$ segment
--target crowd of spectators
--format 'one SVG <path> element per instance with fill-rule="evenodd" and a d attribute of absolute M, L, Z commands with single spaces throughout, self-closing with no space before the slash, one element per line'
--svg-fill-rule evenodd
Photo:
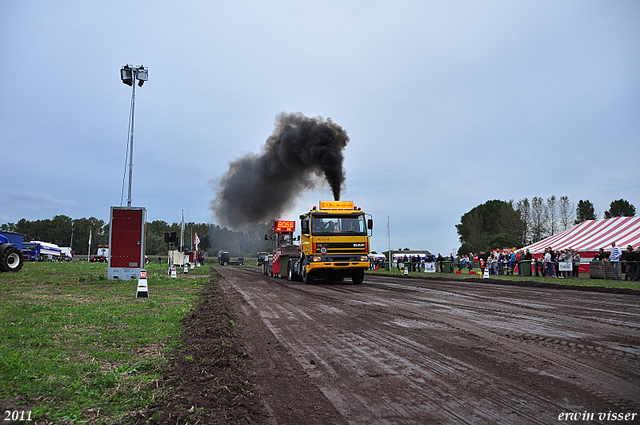
<path fill-rule="evenodd" d="M 593 261 L 602 261 L 610 263 L 614 273 L 614 279 L 617 280 L 621 279 L 621 274 L 625 273 L 625 280 L 630 281 L 640 281 L 640 247 L 634 248 L 629 244 L 624 252 L 618 247 L 616 246 L 614 241 L 611 251 L 607 252 L 602 248 L 600 248 L 598 253 L 594 256 Z"/>
<path fill-rule="evenodd" d="M 396 259 L 396 265 L 399 270 L 403 271 L 406 269 L 412 272 L 418 272 L 426 270 L 426 263 L 436 263 L 436 269 L 438 265 L 436 258 L 432 253 L 426 256 L 412 255 L 409 256 L 405 255 Z M 437 268 L 436 271 L 440 271 Z"/>
<path fill-rule="evenodd" d="M 481 253 L 480 255 L 472 253 L 454 258 L 452 254 L 450 256 L 450 261 L 457 266 L 459 273 L 464 269 L 471 270 L 475 268 L 479 268 L 483 274 L 486 267 L 490 275 L 512 275 L 517 272 L 518 275 L 522 275 L 521 261 L 532 261 L 532 254 L 527 250 L 520 250 L 515 248 L 513 249 L 496 250 L 489 254 Z"/>
<path fill-rule="evenodd" d="M 543 256 L 534 260 L 535 277 L 571 278 L 579 278 L 579 268 L 581 260 L 579 252 L 573 249 L 566 249 L 555 251 L 550 247 L 546 248 Z M 571 263 L 571 270 L 561 270 L 562 263 L 566 264 Z"/>
<path fill-rule="evenodd" d="M 532 275 L 536 277 L 545 277 L 566 279 L 579 278 L 579 269 L 581 262 L 581 257 L 578 251 L 572 248 L 555 251 L 549 246 L 542 256 L 534 259 L 528 249 L 510 249 L 496 250 L 487 255 L 486 253 L 455 256 L 451 252 L 447 258 L 438 253 L 437 257 L 404 256 L 397 259 L 397 266 L 399 270 L 420 271 L 425 270 L 425 262 L 435 262 L 435 269 L 437 273 L 446 272 L 453 273 L 456 267 L 459 273 L 464 269 L 470 271 L 479 267 L 482 274 L 486 267 L 490 275 L 523 275 L 522 261 L 529 261 L 532 268 Z M 598 253 L 594 256 L 593 261 L 605 261 L 611 264 L 614 274 L 614 279 L 621 279 L 621 275 L 625 274 L 625 280 L 640 281 L 640 247 L 634 249 L 630 244 L 624 252 L 613 243 L 610 253 L 601 248 Z M 449 263 L 451 267 L 445 267 L 445 262 Z M 572 267 L 562 267 L 570 263 Z"/>

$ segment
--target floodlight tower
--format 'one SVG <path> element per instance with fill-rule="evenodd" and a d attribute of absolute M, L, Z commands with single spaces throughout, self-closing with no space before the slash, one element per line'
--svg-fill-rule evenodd
<path fill-rule="evenodd" d="M 133 146 L 134 124 L 135 97 L 136 79 L 138 80 L 138 86 L 142 87 L 143 83 L 148 80 L 148 69 L 142 65 L 134 67 L 127 64 L 121 68 L 121 78 L 123 83 L 132 87 L 131 112 L 129 134 L 129 166 L 128 193 L 127 206 L 131 208 L 132 169 L 133 167 Z"/>

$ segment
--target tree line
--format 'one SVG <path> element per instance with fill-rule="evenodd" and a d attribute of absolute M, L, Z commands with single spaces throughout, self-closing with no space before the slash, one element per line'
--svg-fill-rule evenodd
<path fill-rule="evenodd" d="M 91 254 L 95 254 L 99 245 L 109 245 L 109 224 L 95 217 L 74 219 L 64 215 L 57 215 L 50 219 L 46 219 L 31 221 L 22 219 L 15 223 L 8 223 L 0 225 L 0 230 L 21 234 L 24 242 L 33 241 L 40 241 L 53 243 L 62 247 L 71 247 L 76 255 L 88 255 L 89 247 L 89 236 L 91 235 Z M 232 256 L 254 256 L 257 252 L 270 250 L 270 242 L 264 240 L 264 236 L 269 232 L 269 226 L 265 224 L 253 226 L 243 233 L 227 229 L 214 224 L 189 222 L 184 224 L 183 248 L 193 250 L 196 232 L 200 241 L 199 249 L 207 252 L 211 255 L 216 255 L 219 250 L 229 251 Z M 167 255 L 168 246 L 165 242 L 164 234 L 174 232 L 180 239 L 181 231 L 181 223 L 174 223 L 170 224 L 161 220 L 155 220 L 146 224 L 146 252 L 147 256 L 156 255 Z"/>
<path fill-rule="evenodd" d="M 537 242 L 567 229 L 586 220 L 593 220 L 598 219 L 593 203 L 588 200 L 580 200 L 577 205 L 572 203 L 567 196 L 557 197 L 553 195 L 545 199 L 536 196 L 530 200 L 525 198 L 516 202 L 512 201 L 492 200 L 476 207 L 462 216 L 460 222 L 456 227 L 461 245 L 457 254 L 486 252 L 507 247 L 522 247 Z M 604 211 L 603 218 L 611 218 L 624 216 L 631 217 L 635 216 L 635 207 L 626 200 L 621 199 L 611 202 L 609 210 Z"/>

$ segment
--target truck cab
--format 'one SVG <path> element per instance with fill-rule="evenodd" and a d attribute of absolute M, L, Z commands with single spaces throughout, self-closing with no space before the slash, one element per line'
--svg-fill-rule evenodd
<path fill-rule="evenodd" d="M 373 219 L 350 202 L 342 201 L 320 201 L 320 209 L 314 208 L 307 213 L 300 216 L 301 224 L 301 240 L 300 244 L 301 258 L 297 265 L 296 273 L 301 276 L 305 283 L 311 282 L 316 278 L 332 278 L 340 280 L 345 277 L 351 277 L 353 283 L 358 284 L 362 283 L 365 270 L 369 269 L 370 233 L 373 228 Z"/>
<path fill-rule="evenodd" d="M 230 263 L 230 256 L 229 252 L 225 251 L 219 251 L 218 254 L 218 260 L 219 264 L 226 266 L 227 265 Z"/>

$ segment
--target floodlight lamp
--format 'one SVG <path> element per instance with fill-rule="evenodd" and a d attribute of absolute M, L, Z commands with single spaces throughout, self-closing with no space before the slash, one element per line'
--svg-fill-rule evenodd
<path fill-rule="evenodd" d="M 132 69 L 127 65 L 122 68 L 121 69 L 121 79 L 123 83 L 132 86 L 133 82 L 133 76 Z"/>
<path fill-rule="evenodd" d="M 146 67 L 142 66 L 138 67 L 136 74 L 137 79 L 141 81 L 147 81 L 148 79 L 148 70 Z"/>

